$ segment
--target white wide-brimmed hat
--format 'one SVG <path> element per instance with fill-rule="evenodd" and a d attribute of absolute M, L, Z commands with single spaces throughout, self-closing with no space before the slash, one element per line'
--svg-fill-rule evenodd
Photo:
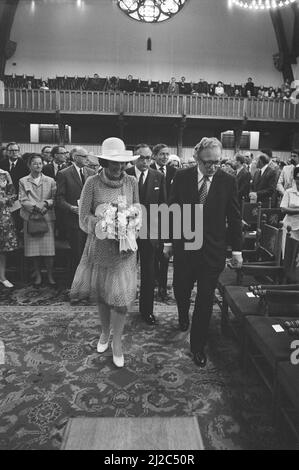
<path fill-rule="evenodd" d="M 124 142 L 120 139 L 115 137 L 111 137 L 104 140 L 102 144 L 101 155 L 100 153 L 99 158 L 116 162 L 129 162 L 137 159 L 140 155 L 133 155 L 133 152 L 126 150 Z"/>

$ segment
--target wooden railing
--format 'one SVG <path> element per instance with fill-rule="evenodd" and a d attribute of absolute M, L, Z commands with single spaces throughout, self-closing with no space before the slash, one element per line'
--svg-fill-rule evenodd
<path fill-rule="evenodd" d="M 62 113 L 115 114 L 172 117 L 186 116 L 190 118 L 239 119 L 246 117 L 251 120 L 274 121 L 299 121 L 299 105 L 294 105 L 288 101 L 281 100 L 229 97 L 160 94 L 152 93 L 136 93 L 83 91 L 61 90 L 41 90 L 11 89 L 5 88 L 5 104 L 0 106 L 0 110 L 7 111 L 51 113 L 59 109 Z"/>

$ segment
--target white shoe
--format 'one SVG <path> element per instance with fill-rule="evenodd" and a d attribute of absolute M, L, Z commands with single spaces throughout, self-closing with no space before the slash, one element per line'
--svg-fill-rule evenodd
<path fill-rule="evenodd" d="M 116 367 L 120 368 L 124 367 L 124 355 L 118 356 L 114 355 L 113 348 L 113 344 L 111 344 L 111 347 L 113 355 L 113 362 Z"/>
<path fill-rule="evenodd" d="M 109 335 L 107 342 L 105 343 L 101 343 L 99 338 L 99 340 L 97 346 L 97 352 L 99 353 L 103 353 L 108 349 L 109 345 L 109 340 L 110 336 Z"/>
<path fill-rule="evenodd" d="M 14 286 L 10 281 L 6 280 L 2 281 L 0 281 L 6 288 L 13 288 Z"/>

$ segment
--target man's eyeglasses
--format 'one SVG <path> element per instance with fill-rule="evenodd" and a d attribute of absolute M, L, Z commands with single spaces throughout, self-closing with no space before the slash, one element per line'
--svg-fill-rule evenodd
<path fill-rule="evenodd" d="M 212 160 L 206 161 L 200 160 L 202 164 L 206 167 L 210 167 L 214 166 L 215 167 L 219 167 L 220 165 L 220 161 L 216 160 L 218 161 L 210 161 Z"/>
<path fill-rule="evenodd" d="M 18 152 L 21 150 L 17 149 L 9 149 L 8 152 Z"/>
<path fill-rule="evenodd" d="M 150 161 L 151 159 L 151 157 L 146 157 L 140 156 L 139 159 L 140 160 Z"/>

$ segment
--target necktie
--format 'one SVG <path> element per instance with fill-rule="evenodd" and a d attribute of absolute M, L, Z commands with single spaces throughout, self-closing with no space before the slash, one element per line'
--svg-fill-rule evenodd
<path fill-rule="evenodd" d="M 165 174 L 164 167 L 165 166 L 160 166 L 159 170 L 164 174 Z"/>
<path fill-rule="evenodd" d="M 80 173 L 82 184 L 83 186 L 85 182 L 85 177 L 83 172 L 83 168 L 80 168 Z"/>
<path fill-rule="evenodd" d="M 13 162 L 12 164 L 11 162 L 11 166 L 10 171 L 12 172 L 15 168 L 15 163 Z"/>
<path fill-rule="evenodd" d="M 199 203 L 204 205 L 205 202 L 208 194 L 208 190 L 207 185 L 208 177 L 205 176 L 204 175 L 202 184 L 199 190 Z"/>
<path fill-rule="evenodd" d="M 140 175 L 139 182 L 138 181 L 139 191 L 139 196 L 141 197 L 143 187 L 144 183 L 144 171 L 142 171 Z"/>
<path fill-rule="evenodd" d="M 262 175 L 261 171 L 259 168 L 255 182 L 256 186 L 258 186 L 260 182 Z"/>

